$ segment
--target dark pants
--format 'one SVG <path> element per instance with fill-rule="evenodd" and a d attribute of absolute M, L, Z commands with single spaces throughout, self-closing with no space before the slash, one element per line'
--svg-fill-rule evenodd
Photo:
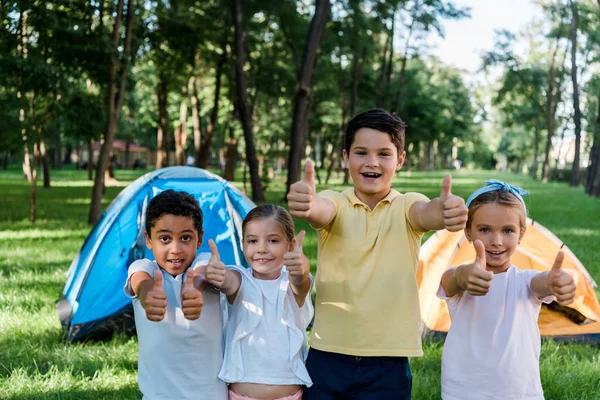
<path fill-rule="evenodd" d="M 307 369 L 313 382 L 313 386 L 304 390 L 303 400 L 411 400 L 412 378 L 407 357 L 361 357 L 321 351 L 310 348 L 306 364 Z"/>

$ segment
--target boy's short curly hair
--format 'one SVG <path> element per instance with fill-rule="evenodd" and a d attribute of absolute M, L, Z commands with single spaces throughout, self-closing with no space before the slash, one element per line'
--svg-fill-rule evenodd
<path fill-rule="evenodd" d="M 203 220 L 203 214 L 198 202 L 193 196 L 186 192 L 169 189 L 162 192 L 153 198 L 148 205 L 146 212 L 146 220 L 145 225 L 148 236 L 151 236 L 151 229 L 162 216 L 166 214 L 191 218 L 195 228 L 199 234 L 203 232 L 202 228 Z"/>
<path fill-rule="evenodd" d="M 348 154 L 355 138 L 356 132 L 363 128 L 369 128 L 386 133 L 390 136 L 391 140 L 396 147 L 399 155 L 404 151 L 405 141 L 405 130 L 407 126 L 399 117 L 383 109 L 378 108 L 374 108 L 358 114 L 351 119 L 348 123 L 344 138 L 344 149 Z"/>

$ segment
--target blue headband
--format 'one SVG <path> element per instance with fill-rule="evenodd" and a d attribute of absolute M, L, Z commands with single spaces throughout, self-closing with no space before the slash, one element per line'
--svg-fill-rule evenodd
<path fill-rule="evenodd" d="M 488 185 L 478 189 L 470 195 L 466 203 L 466 206 L 469 207 L 472 201 L 476 198 L 482 194 L 493 191 L 507 191 L 514 195 L 523 205 L 526 213 L 526 206 L 522 196 L 530 194 L 525 190 L 520 187 L 516 186 L 512 186 L 505 182 L 494 179 L 484 181 Z"/>

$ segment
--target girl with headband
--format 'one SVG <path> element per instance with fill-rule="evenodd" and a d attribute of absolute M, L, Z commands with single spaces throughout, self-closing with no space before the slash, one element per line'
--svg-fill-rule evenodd
<path fill-rule="evenodd" d="M 487 180 L 487 185 L 475 191 L 467 200 L 468 213 L 465 234 L 470 243 L 474 245 L 476 257 L 473 263 L 451 268 L 443 274 L 437 296 L 447 301 L 452 324 L 446 339 L 442 356 L 442 396 L 443 400 L 494 399 L 531 400 L 544 399 L 539 370 L 539 360 L 541 341 L 537 322 L 542 302 L 549 303 L 555 298 L 560 305 L 567 305 L 573 301 L 576 287 L 572 276 L 562 270 L 563 253 L 559 252 L 550 271 L 521 270 L 511 264 L 511 256 L 522 239 L 526 229 L 526 207 L 522 197 L 529 193 L 523 189 L 497 180 Z"/>

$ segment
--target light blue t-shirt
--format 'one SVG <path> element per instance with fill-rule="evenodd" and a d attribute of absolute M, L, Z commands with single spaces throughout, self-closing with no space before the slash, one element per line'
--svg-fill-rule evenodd
<path fill-rule="evenodd" d="M 203 293 L 204 305 L 199 319 L 191 321 L 184 317 L 181 306 L 181 288 L 185 278 L 185 273 L 174 277 L 162 269 L 163 285 L 167 298 L 167 309 L 164 319 L 159 322 L 149 321 L 140 302 L 131 289 L 130 278 L 133 273 L 143 271 L 153 276 L 159 268 L 157 262 L 142 258 L 131 264 L 128 271 L 128 277 L 124 290 L 127 295 L 132 298 L 139 346 L 138 357 L 138 383 L 145 400 L 163 400 L 167 399 L 188 400 L 227 400 L 227 387 L 217 376 L 222 364 L 223 356 L 222 316 L 220 294 L 207 288 Z M 193 266 L 206 265 L 210 257 L 210 253 L 202 253 L 196 257 Z"/>

